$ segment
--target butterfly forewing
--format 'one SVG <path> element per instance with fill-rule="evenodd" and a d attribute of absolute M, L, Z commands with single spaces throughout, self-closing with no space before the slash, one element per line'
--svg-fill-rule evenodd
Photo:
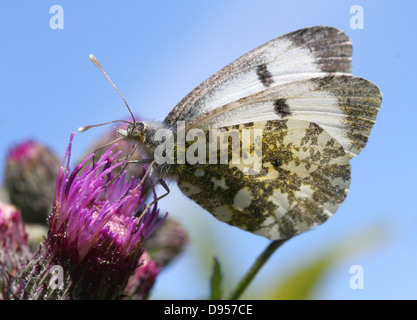
<path fill-rule="evenodd" d="M 222 69 L 197 87 L 178 104 L 163 121 L 167 127 L 173 127 L 178 120 L 190 121 L 203 114 L 244 97 L 252 95 L 267 88 L 288 82 L 316 77 L 331 73 L 349 73 L 351 69 L 351 61 L 352 47 L 349 38 L 340 30 L 325 26 L 319 26 L 298 30 L 282 36 L 268 42 L 249 52 Z"/>

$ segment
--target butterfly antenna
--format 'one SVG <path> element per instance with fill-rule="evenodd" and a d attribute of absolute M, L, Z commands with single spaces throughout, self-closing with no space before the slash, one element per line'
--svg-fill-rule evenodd
<path fill-rule="evenodd" d="M 83 132 L 88 130 L 88 129 L 100 126 L 106 125 L 112 123 L 118 122 L 122 122 L 130 124 L 130 122 L 125 120 L 116 120 L 112 121 L 99 124 L 94 125 L 84 126 L 78 128 L 78 132 Z"/>
<path fill-rule="evenodd" d="M 118 89 L 114 84 L 110 78 L 106 73 L 97 60 L 94 56 L 95 55 L 90 54 L 89 58 L 101 71 L 106 77 L 114 88 L 118 93 L 124 102 L 128 110 L 132 117 L 134 123 L 136 122 L 135 118 L 131 110 L 123 96 Z"/>

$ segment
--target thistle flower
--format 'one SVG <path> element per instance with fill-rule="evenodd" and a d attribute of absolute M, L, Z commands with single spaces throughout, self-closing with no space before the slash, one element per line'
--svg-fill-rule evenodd
<path fill-rule="evenodd" d="M 19 208 L 26 223 L 33 223 L 46 224 L 46 219 L 50 211 L 54 193 L 56 177 L 60 167 L 60 162 L 57 156 L 49 149 L 39 143 L 30 140 L 21 143 L 12 148 L 7 155 L 7 161 L 5 169 L 5 184 L 11 203 Z"/>
<path fill-rule="evenodd" d="M 9 297 L 17 299 L 117 299 L 122 297 L 129 278 L 137 269 L 143 250 L 143 242 L 155 230 L 162 220 L 158 218 L 158 211 L 154 205 L 141 219 L 135 216 L 143 206 L 142 188 L 139 180 L 126 181 L 126 172 L 115 179 L 111 171 L 122 164 L 112 164 L 118 154 L 112 154 L 112 147 L 92 166 L 88 166 L 82 170 L 84 165 L 93 155 L 87 158 L 70 173 L 69 162 L 72 138 L 65 157 L 67 164 L 59 169 L 52 212 L 48 218 L 49 228 L 47 237 L 35 254 L 32 260 L 13 280 L 9 288 L 10 292 Z M 59 274 L 54 273 L 57 269 Z"/>
<path fill-rule="evenodd" d="M 3 286 L 6 282 L 7 278 L 17 272 L 17 270 L 27 263 L 28 259 L 31 257 L 31 253 L 27 245 L 27 236 L 24 230 L 21 216 L 18 210 L 13 206 L 0 202 L 0 288 L 5 289 Z"/>

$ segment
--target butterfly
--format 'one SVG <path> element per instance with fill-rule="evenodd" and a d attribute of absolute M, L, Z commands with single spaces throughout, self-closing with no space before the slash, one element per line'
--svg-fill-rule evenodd
<path fill-rule="evenodd" d="M 348 194 L 351 173 L 350 160 L 361 152 L 366 144 L 382 101 L 381 91 L 372 82 L 351 75 L 352 45 L 348 37 L 340 30 L 326 26 L 316 26 L 297 30 L 274 39 L 245 54 L 216 73 L 198 86 L 179 103 L 173 109 L 162 122 L 145 122 L 133 120 L 126 129 L 116 128 L 122 140 L 134 141 L 153 163 L 152 176 L 156 176 L 166 189 L 165 179 L 176 181 L 180 190 L 218 219 L 231 225 L 272 240 L 289 238 L 324 222 L 335 213 Z M 235 155 L 247 158 L 256 154 L 258 159 L 250 165 L 231 161 L 222 163 L 219 156 L 212 151 L 221 153 L 219 139 L 212 149 L 202 143 L 194 144 L 196 136 L 212 146 L 213 140 L 211 133 L 214 129 L 222 133 L 225 141 L 234 135 L 242 139 L 246 131 L 261 132 L 260 136 L 249 138 L 249 149 L 234 149 L 226 145 L 226 157 L 228 161 Z M 174 161 L 155 163 L 156 155 L 163 144 L 166 153 L 159 153 L 165 160 L 168 152 Z M 195 155 L 196 151 L 204 161 L 187 161 L 183 155 Z M 180 145 L 180 137 L 184 138 L 197 129 L 197 133 Z M 162 131 L 172 132 L 163 138 L 158 134 Z M 174 142 L 173 149 L 166 148 L 168 141 Z M 237 146 L 242 147 L 244 142 L 238 141 Z"/>

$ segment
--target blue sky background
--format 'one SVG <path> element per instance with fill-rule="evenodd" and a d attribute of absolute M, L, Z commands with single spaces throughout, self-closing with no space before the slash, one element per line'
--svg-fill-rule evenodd
<path fill-rule="evenodd" d="M 128 116 L 121 100 L 100 72 L 89 60 L 88 55 L 93 52 L 122 92 L 135 113 L 146 119 L 162 119 L 189 92 L 201 82 L 227 64 L 253 48 L 275 37 L 306 26 L 327 25 L 342 29 L 350 36 L 354 46 L 353 73 L 377 84 L 383 94 L 383 103 L 368 145 L 361 154 L 352 161 L 352 182 L 349 196 L 333 218 L 321 226 L 289 241 L 273 256 L 257 278 L 248 297 L 255 297 L 272 282 L 277 282 L 292 270 L 317 257 L 337 243 L 348 241 L 356 252 L 336 264 L 325 276 L 314 297 L 321 299 L 417 299 L 417 275 L 416 156 L 417 131 L 415 121 L 417 114 L 414 97 L 417 87 L 416 40 L 417 24 L 415 16 L 417 5 L 415 1 L 330 0 L 326 1 L 166 1 L 2 1 L 0 5 L 0 134 L 0 179 L 3 175 L 6 151 L 14 144 L 26 138 L 34 138 L 51 147 L 62 157 L 71 133 L 80 126 L 112 120 Z M 159 277 L 153 297 L 183 299 L 201 298 L 207 295 L 209 273 L 206 263 L 214 253 L 226 266 L 225 275 L 229 283 L 234 284 L 268 243 L 266 239 L 233 228 L 217 221 L 185 197 L 172 185 L 172 194 L 159 204 L 184 223 L 190 231 L 191 244 L 184 255 Z M 76 135 L 73 146 L 74 157 L 79 156 L 107 127 Z M 349 286 L 349 268 L 357 263 L 364 268 L 365 289 L 352 291 Z M 49 8 L 56 3 L 64 8 L 64 30 L 51 30 Z M 350 6 L 360 4 L 364 10 L 364 30 L 350 29 Z"/>

